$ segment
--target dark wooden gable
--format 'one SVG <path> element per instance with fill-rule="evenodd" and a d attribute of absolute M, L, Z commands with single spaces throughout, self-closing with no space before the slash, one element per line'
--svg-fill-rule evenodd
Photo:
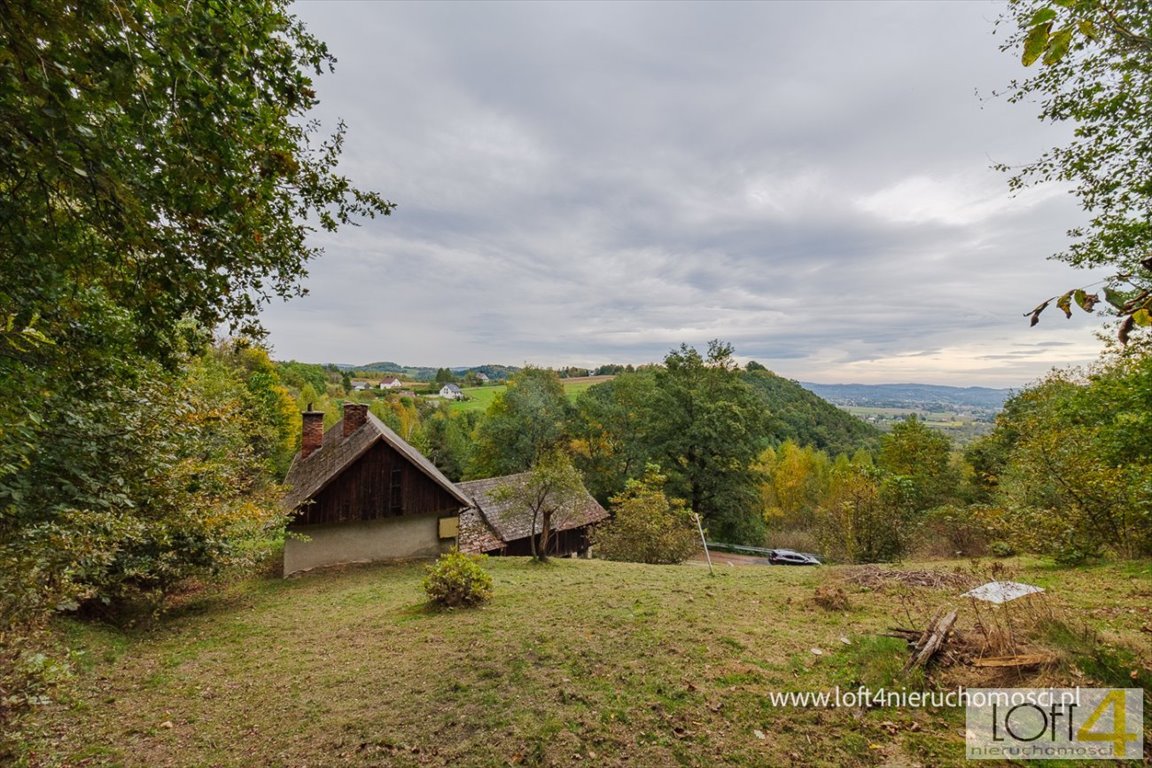
<path fill-rule="evenodd" d="M 461 508 L 460 502 L 406 457 L 380 439 L 313 497 L 313 502 L 302 505 L 293 523 L 299 525 L 374 520 L 405 515 L 454 514 Z"/>

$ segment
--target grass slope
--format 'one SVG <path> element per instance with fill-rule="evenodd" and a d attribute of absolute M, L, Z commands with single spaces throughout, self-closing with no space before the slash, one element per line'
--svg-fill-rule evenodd
<path fill-rule="evenodd" d="M 847 586 L 850 608 L 827 612 L 811 602 L 815 586 L 840 579 L 842 569 L 722 568 L 713 579 L 699 564 L 664 567 L 568 560 L 545 566 L 511 558 L 490 560 L 496 598 L 481 610 L 439 611 L 424 608 L 419 564 L 349 568 L 288 580 L 253 580 L 190 602 L 152 630 L 123 631 L 70 622 L 65 627 L 87 661 L 70 702 L 38 710 L 27 730 L 35 766 L 503 766 L 507 765 L 750 766 L 963 765 L 963 711 L 783 709 L 769 705 L 768 691 L 911 684 L 894 677 L 906 654 L 900 641 L 875 637 L 888 625 L 922 621 L 938 604 L 958 602 L 948 590 L 871 590 Z M 1032 566 L 1017 576 L 1046 587 L 1062 611 L 1117 606 L 1095 621 L 1123 638 L 1139 637 L 1152 593 L 1152 574 L 1145 564 L 1068 571 Z"/>

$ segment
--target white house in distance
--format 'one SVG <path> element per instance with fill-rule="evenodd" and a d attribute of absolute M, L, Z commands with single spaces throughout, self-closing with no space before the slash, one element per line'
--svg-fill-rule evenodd
<path fill-rule="evenodd" d="M 447 383 L 439 391 L 439 397 L 446 399 L 458 400 L 463 398 L 463 393 L 459 386 L 453 383 Z"/>
<path fill-rule="evenodd" d="M 404 385 L 402 383 L 397 377 L 386 377 L 381 380 L 378 386 L 379 389 L 392 390 L 400 388 Z"/>

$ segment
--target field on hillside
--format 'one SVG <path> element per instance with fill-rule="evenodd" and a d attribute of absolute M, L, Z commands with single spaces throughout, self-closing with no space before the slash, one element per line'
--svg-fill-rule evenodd
<path fill-rule="evenodd" d="M 506 385 L 492 385 L 480 387 L 469 387 L 461 389 L 467 399 L 451 402 L 451 408 L 459 410 L 472 410 L 485 411 L 499 392 L 506 390 Z M 578 395 L 595 384 L 611 380 L 613 376 L 593 376 L 585 377 L 560 379 L 569 400 L 574 402 Z"/>
<path fill-rule="evenodd" d="M 892 426 L 915 413 L 928 426 L 949 436 L 957 446 L 964 447 L 976 438 L 990 433 L 994 427 L 994 413 L 990 411 L 954 410 L 931 411 L 915 408 L 880 407 L 845 405 L 839 407 L 851 414 L 885 431 L 891 430 Z"/>
<path fill-rule="evenodd" d="M 487 562 L 495 581 L 495 599 L 482 609 L 441 611 L 424 606 L 420 564 L 351 567 L 287 580 L 254 580 L 189 598 L 176 612 L 150 629 L 126 630 L 68 622 L 63 628 L 84 654 L 71 699 L 36 711 L 25 734 L 33 766 L 617 766 L 943 766 L 964 764 L 962 709 L 790 709 L 771 705 L 770 692 L 930 686 L 1089 683 L 1094 679 L 1152 685 L 1147 631 L 1152 630 L 1152 567 L 1147 562 L 1068 570 L 1029 561 L 1002 574 L 1048 588 L 1041 612 L 1067 624 L 1061 663 L 1035 677 L 988 677 L 961 665 L 934 673 L 933 680 L 898 675 L 907 653 L 903 641 L 877 636 L 891 626 L 922 626 L 938 605 L 959 606 L 961 629 L 974 630 L 974 608 L 956 595 L 987 577 L 987 564 L 935 563 L 945 589 L 876 582 L 853 568 L 721 567 L 713 578 L 702 565 L 656 566 L 565 560 L 544 566 L 508 557 Z M 1096 667 L 1069 658 L 1068 649 L 1083 650 L 1085 622 L 1113 647 Z M 812 598 L 821 584 L 843 590 L 848 607 L 823 609 Z M 1015 620 L 1023 632 L 1027 614 L 1018 610 Z"/>

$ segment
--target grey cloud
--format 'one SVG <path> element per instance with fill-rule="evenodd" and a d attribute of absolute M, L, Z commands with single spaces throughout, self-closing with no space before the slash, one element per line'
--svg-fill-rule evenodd
<path fill-rule="evenodd" d="M 681 341 L 699 344 L 717 336 L 793 378 L 824 380 L 871 377 L 1000 384 L 1028 380 L 1055 363 L 1091 356 L 1090 319 L 1067 325 L 1046 322 L 1029 337 L 1021 313 L 1048 296 L 1089 278 L 1044 260 L 1081 215 L 1067 196 L 1010 200 L 1004 179 L 987 169 L 992 158 L 1019 162 L 1060 137 L 1037 123 L 1029 108 L 975 97 L 1007 82 L 1020 69 L 991 36 L 997 3 L 383 4 L 299 3 L 298 12 L 340 59 L 335 75 L 320 78 L 321 116 L 329 126 L 342 115 L 350 124 L 344 168 L 359 184 L 380 190 L 401 205 L 395 216 L 316 240 L 328 253 L 311 267 L 310 297 L 264 312 L 278 355 L 313 360 L 395 359 L 416 364 L 641 362 L 657 359 Z M 1021 356 L 1020 343 L 1047 344 L 1035 358 Z"/>

